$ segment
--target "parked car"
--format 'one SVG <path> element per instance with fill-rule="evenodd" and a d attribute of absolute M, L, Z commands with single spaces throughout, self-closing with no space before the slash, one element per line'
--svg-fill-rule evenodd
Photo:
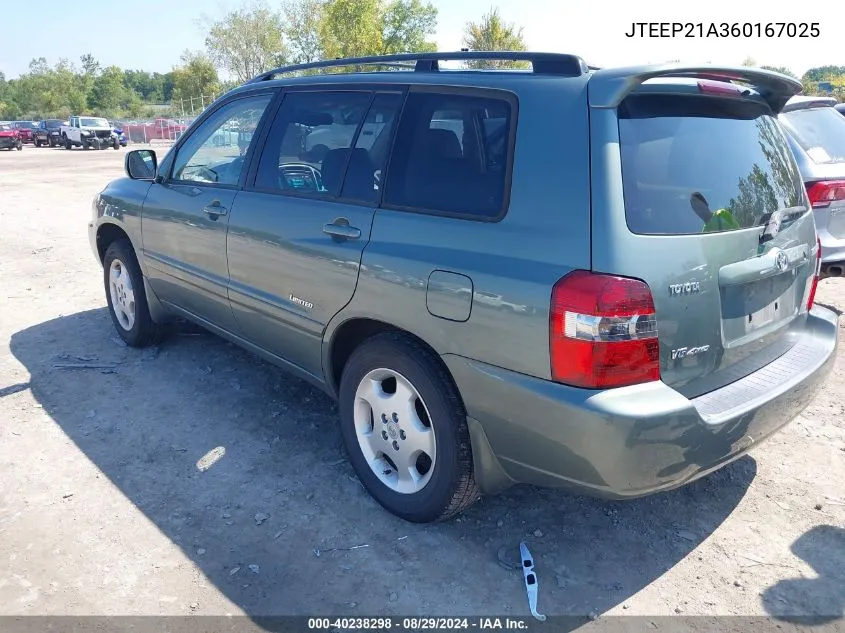
<path fill-rule="evenodd" d="M 141 122 L 129 122 L 123 126 L 123 131 L 132 142 L 144 143 L 154 140 L 177 140 L 185 130 L 187 126 L 175 120 L 163 118 L 158 118 L 153 121 Z"/>
<path fill-rule="evenodd" d="M 787 132 L 791 148 L 795 156 L 813 208 L 816 226 L 821 241 L 822 263 L 822 276 L 842 277 L 845 272 L 845 119 L 835 111 L 836 99 L 824 97 L 796 96 L 788 101 L 779 118 Z"/>
<path fill-rule="evenodd" d="M 61 125 L 68 123 L 58 119 L 48 119 L 41 121 L 33 131 L 33 141 L 36 147 L 47 145 L 54 147 L 60 144 L 61 138 Z"/>
<path fill-rule="evenodd" d="M 839 113 L 845 115 L 845 103 L 837 103 L 834 107 Z"/>
<path fill-rule="evenodd" d="M 33 121 L 13 121 L 12 126 L 19 131 L 21 138 L 24 143 L 34 143 L 34 138 L 33 133 L 37 126 L 37 123 Z"/>
<path fill-rule="evenodd" d="M 23 149 L 23 143 L 20 132 L 19 130 L 8 123 L 0 123 L 0 149 L 6 149 L 10 150 L 15 149 L 19 151 Z"/>
<path fill-rule="evenodd" d="M 655 66 L 592 70 L 578 56 L 558 54 L 461 52 L 408 54 L 312 63 L 294 70 L 377 63 L 413 63 L 415 71 L 292 76 L 284 68 L 264 73 L 211 104 L 161 160 L 149 149 L 127 152 L 126 177 L 110 183 L 94 200 L 89 232 L 93 252 L 102 265 L 107 304 L 117 333 L 132 347 L 154 343 L 171 317 L 186 317 L 322 388 L 339 402 L 340 432 L 359 480 L 385 508 L 409 521 L 424 522 L 452 517 L 479 498 L 521 481 L 618 499 L 637 497 L 683 485 L 734 460 L 772 435 L 809 405 L 834 365 L 839 316 L 814 302 L 821 256 L 810 201 L 776 115 L 802 84 L 781 74 L 750 68 Z M 336 110 L 358 113 L 345 125 L 383 124 L 378 134 L 361 148 L 357 133 L 322 156 L 294 156 L 303 129 L 331 124 Z M 530 61 L 534 72 L 439 72 L 438 61 L 485 58 Z M 211 139 L 234 122 L 256 130 L 244 155 L 236 144 L 219 147 Z"/>
<path fill-rule="evenodd" d="M 111 123 L 113 130 L 114 134 L 117 136 L 120 147 L 126 147 L 128 143 L 127 138 L 122 128 L 114 125 L 116 124 Z"/>
<path fill-rule="evenodd" d="M 109 147 L 117 150 L 121 147 L 117 136 L 105 118 L 87 116 L 71 116 L 68 124 L 61 127 L 61 141 L 65 148 L 69 150 L 76 146 L 81 146 L 85 151 L 91 148 L 98 149 Z"/>

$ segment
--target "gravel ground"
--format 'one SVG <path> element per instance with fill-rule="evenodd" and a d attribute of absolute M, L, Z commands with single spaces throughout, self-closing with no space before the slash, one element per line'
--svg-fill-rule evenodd
<path fill-rule="evenodd" d="M 332 402 L 316 390 L 214 336 L 184 328 L 152 350 L 133 350 L 120 345 L 105 309 L 101 271 L 89 248 L 86 230 L 92 196 L 109 180 L 121 175 L 124 150 L 91 152 L 27 148 L 22 152 L 0 152 L 0 498 L 0 614 L 251 614 L 491 614 L 525 616 L 528 612 L 521 572 L 503 569 L 496 552 L 526 539 L 536 558 L 541 611 L 548 614 L 751 615 L 843 615 L 845 607 L 845 397 L 842 354 L 823 394 L 783 432 L 731 466 L 680 490 L 630 502 L 605 502 L 522 486 L 477 504 L 458 521 L 430 526 L 410 525 L 389 515 L 366 495 L 343 456 Z M 825 280 L 817 300 L 845 311 L 845 280 Z M 196 462 L 217 446 L 226 450 L 221 460 L 203 473 Z M 114 369 L 58 369 L 56 362 L 110 363 Z"/>

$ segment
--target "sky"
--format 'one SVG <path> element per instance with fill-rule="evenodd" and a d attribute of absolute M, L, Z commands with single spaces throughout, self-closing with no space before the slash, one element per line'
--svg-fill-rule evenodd
<path fill-rule="evenodd" d="M 493 6 L 498 6 L 503 19 L 522 27 L 529 50 L 580 54 L 591 65 L 610 66 L 671 61 L 740 65 L 750 55 L 758 64 L 785 66 L 800 76 L 810 67 L 832 64 L 845 65 L 835 12 L 824 10 L 827 1 L 715 0 L 688 2 L 662 0 L 432 0 L 439 10 L 437 41 L 440 50 L 459 50 L 465 22 L 478 19 Z M 241 5 L 244 0 L 85 0 L 86 29 L 78 19 L 68 17 L 66 0 L 40 0 L 36 18 L 39 26 L 37 34 L 30 28 L 5 30 L 0 42 L 0 70 L 10 79 L 26 71 L 31 59 L 44 56 L 51 65 L 63 57 L 76 62 L 82 54 L 90 52 L 102 65 L 162 72 L 170 72 L 184 50 L 204 48 L 204 18 L 214 19 Z M 706 31 L 710 23 L 763 23 L 799 23 L 818 19 L 818 38 L 781 37 L 713 38 L 626 37 L 634 22 L 703 23 Z M 91 29 L 96 26 L 104 28 L 99 34 Z M 276 0 L 266 0 L 269 5 L 278 4 Z M 0 0 L 0 6 L 12 2 Z"/>

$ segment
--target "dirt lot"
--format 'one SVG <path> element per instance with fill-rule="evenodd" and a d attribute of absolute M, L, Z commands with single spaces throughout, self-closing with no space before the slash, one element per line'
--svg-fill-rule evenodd
<path fill-rule="evenodd" d="M 541 611 L 550 614 L 844 615 L 845 604 L 845 350 L 825 390 L 804 414 L 768 443 L 727 468 L 681 490 L 634 502 L 610 503 L 522 486 L 477 504 L 458 522 L 418 527 L 391 517 L 364 493 L 342 453 L 333 403 L 314 389 L 213 336 L 185 330 L 151 350 L 136 351 L 120 345 L 106 312 L 100 269 L 89 248 L 86 230 L 92 196 L 109 180 L 121 175 L 124 151 L 74 152 L 27 147 L 23 152 L 0 153 L 0 614 L 429 614 L 528 615 L 521 572 L 505 570 L 497 561 L 498 549 L 526 540 L 537 559 Z M 845 281 L 827 280 L 820 286 L 819 301 L 845 311 Z M 114 371 L 57 369 L 55 363 L 81 361 L 115 364 Z M 226 454 L 205 473 L 197 469 L 197 461 L 217 446 Z"/>

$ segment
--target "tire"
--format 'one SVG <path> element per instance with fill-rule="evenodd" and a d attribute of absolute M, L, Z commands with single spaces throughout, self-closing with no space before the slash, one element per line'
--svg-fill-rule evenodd
<path fill-rule="evenodd" d="M 16 150 L 18 151 L 22 151 L 23 147 L 23 143 L 19 140 L 16 146 Z"/>
<path fill-rule="evenodd" d="M 131 347 L 147 347 L 158 342 L 161 337 L 161 327 L 152 320 L 145 293 L 143 278 L 133 247 L 127 239 L 113 241 L 106 252 L 103 263 L 105 291 L 109 312 L 116 330 L 122 339 Z M 118 302 L 117 310 L 114 302 Z"/>
<path fill-rule="evenodd" d="M 112 146 L 114 150 L 119 150 L 120 148 L 120 143 L 118 139 L 114 139 Z"/>
<path fill-rule="evenodd" d="M 90 148 L 90 147 L 89 143 L 83 140 L 81 143 L 83 150 L 89 150 Z"/>
<path fill-rule="evenodd" d="M 50 137 L 48 141 L 48 144 L 50 148 L 54 148 L 56 144 L 52 137 Z"/>
<path fill-rule="evenodd" d="M 65 135 L 64 138 L 64 145 L 66 150 L 71 150 L 73 146 L 70 140 Z"/>
<path fill-rule="evenodd" d="M 419 341 L 403 333 L 389 332 L 369 338 L 353 352 L 343 371 L 339 392 L 339 409 L 342 436 L 352 465 L 367 491 L 388 511 L 408 521 L 422 523 L 450 519 L 472 505 L 481 495 L 474 479 L 472 454 L 465 410 L 458 390 L 439 358 Z M 366 393 L 366 385 L 380 382 L 383 393 L 373 399 L 377 404 L 373 407 L 359 393 L 359 387 Z M 397 466 L 412 464 L 416 475 L 401 482 Z M 390 396 L 384 400 L 384 393 L 398 393 L 410 394 L 415 405 L 407 406 L 407 397 L 392 403 Z M 372 418 L 372 432 L 365 431 Z"/>

